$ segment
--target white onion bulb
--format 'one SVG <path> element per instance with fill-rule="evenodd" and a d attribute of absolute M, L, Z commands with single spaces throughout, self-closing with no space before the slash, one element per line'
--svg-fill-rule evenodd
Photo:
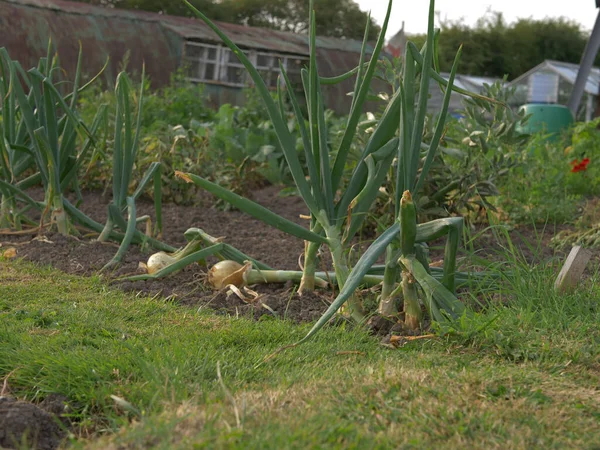
<path fill-rule="evenodd" d="M 173 263 L 176 262 L 177 259 L 169 254 L 161 251 L 150 256 L 148 260 L 146 265 L 148 274 L 153 274 Z"/>
<path fill-rule="evenodd" d="M 215 289 L 221 289 L 231 284 L 235 285 L 237 287 L 241 287 L 245 285 L 245 274 L 251 267 L 250 263 L 244 266 L 234 261 L 229 260 L 225 260 L 217 263 L 212 266 L 208 273 L 208 283 Z"/>

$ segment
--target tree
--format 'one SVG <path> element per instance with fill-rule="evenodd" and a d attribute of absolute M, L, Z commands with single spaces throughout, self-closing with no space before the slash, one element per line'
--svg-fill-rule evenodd
<path fill-rule="evenodd" d="M 478 20 L 474 27 L 469 27 L 461 21 L 439 21 L 442 36 L 439 42 L 439 63 L 442 71 L 449 71 L 453 61 L 452 56 L 458 47 L 463 43 L 463 52 L 460 65 L 460 73 L 501 78 L 506 74 L 512 80 L 547 59 L 551 59 L 579 64 L 588 36 L 582 30 L 580 25 L 564 18 L 547 18 L 543 20 L 521 19 L 509 25 L 500 12 L 491 12 Z M 422 36 L 416 36 L 410 39 L 418 41 L 422 40 Z"/>
<path fill-rule="evenodd" d="M 308 16 L 309 0 L 189 0 L 193 5 L 212 19 L 221 21 L 299 33 L 308 33 Z M 316 29 L 318 35 L 362 40 L 368 17 L 367 13 L 361 11 L 357 3 L 353 0 L 319 0 L 315 2 L 316 18 Z M 80 0 L 86 3 L 107 7 L 135 9 L 166 14 L 186 16 L 193 16 L 185 4 L 179 1 L 165 0 Z M 376 39 L 380 29 L 372 18 L 370 22 L 369 40 Z"/>

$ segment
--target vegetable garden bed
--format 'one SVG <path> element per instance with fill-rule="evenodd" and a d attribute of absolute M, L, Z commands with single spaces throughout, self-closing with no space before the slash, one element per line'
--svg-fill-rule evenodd
<path fill-rule="evenodd" d="M 321 316 L 335 297 L 332 291 L 320 290 L 300 296 L 296 294 L 297 285 L 291 283 L 281 284 L 262 284 L 252 288 L 261 295 L 256 302 L 245 302 L 236 295 L 228 295 L 226 290 L 214 291 L 203 284 L 207 268 L 196 264 L 161 279 L 142 281 L 118 281 L 119 277 L 140 273 L 139 264 L 146 262 L 151 251 L 145 253 L 139 246 L 131 246 L 118 270 L 104 274 L 120 289 L 146 295 L 159 295 L 171 298 L 179 304 L 196 308 L 208 308 L 224 314 L 249 316 L 258 319 L 264 316 L 303 322 L 315 321 Z M 177 247 L 185 245 L 184 232 L 191 227 L 201 228 L 212 236 L 220 237 L 243 252 L 272 266 L 287 270 L 299 270 L 299 258 L 303 251 L 303 242 L 299 239 L 268 227 L 263 223 L 238 211 L 223 211 L 213 207 L 208 197 L 201 206 L 185 206 L 166 204 L 163 209 L 164 222 L 163 241 Z M 15 247 L 17 257 L 43 265 L 48 264 L 67 273 L 82 275 L 95 275 L 113 256 L 118 246 L 113 243 L 100 243 L 92 236 L 66 237 L 56 233 L 34 233 L 21 235 L 9 234 L 0 235 L 0 250 Z M 522 226 L 509 232 L 511 241 L 526 262 L 533 263 L 564 257 L 566 252 L 554 250 L 547 245 L 555 233 L 566 228 L 542 230 Z M 271 186 L 254 192 L 251 198 L 282 216 L 299 224 L 308 225 L 300 216 L 306 213 L 305 205 L 298 196 L 279 196 L 279 187 Z M 485 257 L 488 261 L 506 259 L 500 240 L 496 238 L 492 228 L 480 227 L 471 231 L 474 240 L 461 252 L 462 270 L 472 267 L 470 255 Z M 106 219 L 106 205 L 109 200 L 99 192 L 85 192 L 82 210 L 100 223 Z M 138 203 L 141 214 L 152 214 L 153 202 L 145 200 Z M 587 271 L 593 271 L 600 259 L 600 251 L 594 251 L 593 261 Z M 431 252 L 433 262 L 442 256 L 441 250 L 434 245 Z M 357 242 L 359 249 L 372 240 L 367 236 Z M 331 268 L 326 260 L 320 269 Z M 208 262 L 216 262 L 216 257 Z"/>

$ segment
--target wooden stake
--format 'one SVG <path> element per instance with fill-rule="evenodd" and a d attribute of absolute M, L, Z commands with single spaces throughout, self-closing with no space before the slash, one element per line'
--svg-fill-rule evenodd
<path fill-rule="evenodd" d="M 571 251 L 555 282 L 554 289 L 560 292 L 572 291 L 577 286 L 586 266 L 590 259 L 592 254 L 590 250 L 582 248 L 581 246 L 574 246 Z"/>

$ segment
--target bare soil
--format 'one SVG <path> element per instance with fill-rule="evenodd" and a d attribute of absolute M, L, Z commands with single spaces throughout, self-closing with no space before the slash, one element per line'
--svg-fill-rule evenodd
<path fill-rule="evenodd" d="M 159 280 L 143 281 L 113 281 L 120 276 L 139 273 L 139 263 L 146 261 L 149 255 L 136 246 L 131 246 L 121 266 L 114 272 L 105 274 L 118 288 L 146 295 L 159 295 L 173 299 L 180 304 L 198 308 L 210 308 L 218 313 L 248 316 L 257 319 L 266 316 L 289 319 L 297 322 L 314 321 L 325 311 L 333 298 L 333 292 L 318 291 L 311 295 L 297 296 L 295 285 L 260 285 L 254 288 L 260 295 L 259 300 L 248 303 L 233 295 L 210 290 L 202 283 L 207 268 L 196 265 L 190 266 L 180 272 Z M 200 228 L 215 237 L 220 237 L 243 252 L 277 269 L 299 270 L 298 261 L 303 252 L 303 241 L 271 228 L 239 211 L 222 211 L 211 206 L 211 201 L 207 200 L 202 206 L 163 205 L 163 241 L 177 247 L 185 244 L 184 233 L 190 227 Z M 43 265 L 51 265 L 65 272 L 81 275 L 90 275 L 98 272 L 117 252 L 117 244 L 98 243 L 93 236 L 65 237 L 56 233 L 46 233 L 39 235 L 0 235 L 0 242 L 3 248 L 16 247 L 18 257 Z M 536 231 L 529 227 L 510 231 L 512 242 L 527 261 L 538 262 L 555 257 L 564 257 L 564 253 L 556 253 L 547 245 L 556 230 Z M 279 197 L 279 188 L 272 186 L 254 192 L 252 199 L 292 221 L 307 226 L 309 222 L 299 216 L 308 213 L 301 197 Z M 494 232 L 474 229 L 471 234 L 478 237 L 469 246 L 469 252 L 488 259 L 496 259 L 503 253 Z M 81 207 L 83 211 L 98 222 L 104 223 L 109 198 L 98 192 L 86 192 Z M 153 217 L 153 203 L 141 199 L 138 203 L 138 214 L 148 214 Z M 441 250 L 436 250 L 434 245 L 431 255 L 433 263 L 441 258 Z M 323 268 L 328 265 L 325 254 Z M 598 254 L 594 254 L 594 261 L 598 261 Z M 362 245 L 369 244 L 367 239 Z"/>
<path fill-rule="evenodd" d="M 64 436 L 64 427 L 60 426 L 61 416 L 65 411 L 65 405 L 63 396 L 50 396 L 38 406 L 28 402 L 22 401 L 6 396 L 0 396 L 0 448 L 10 449 L 15 448 L 29 448 L 41 450 L 53 450 L 57 448 Z"/>

